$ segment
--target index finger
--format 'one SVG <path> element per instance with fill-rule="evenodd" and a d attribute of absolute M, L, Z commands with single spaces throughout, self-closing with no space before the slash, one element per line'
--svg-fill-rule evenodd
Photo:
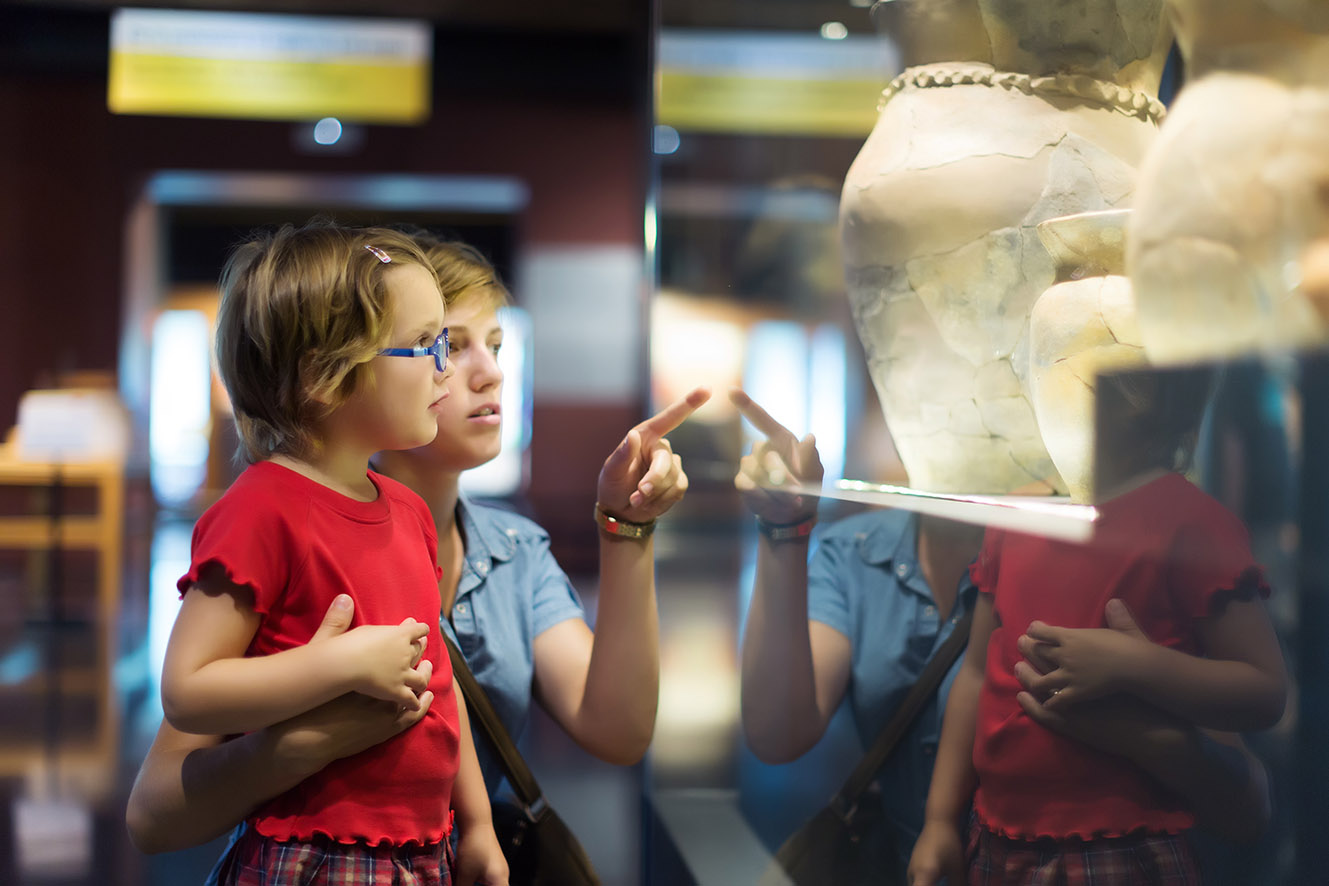
<path fill-rule="evenodd" d="M 732 403 L 756 428 L 783 451 L 790 451 L 797 442 L 795 435 L 776 420 L 762 407 L 755 402 L 746 392 L 738 388 L 731 388 L 729 396 Z"/>
<path fill-rule="evenodd" d="M 710 398 L 711 392 L 709 388 L 702 386 L 695 388 L 654 415 L 635 427 L 642 433 L 662 437 L 677 427 Z"/>

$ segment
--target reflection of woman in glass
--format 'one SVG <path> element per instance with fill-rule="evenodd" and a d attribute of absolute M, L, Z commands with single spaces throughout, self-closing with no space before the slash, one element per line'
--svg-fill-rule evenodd
<path fill-rule="evenodd" d="M 1128 408 L 1119 421 L 1126 437 L 1116 446 L 1103 446 L 1096 480 L 1103 499 L 1092 542 L 1080 545 L 991 530 L 971 574 L 979 589 L 969 651 L 952 688 L 921 834 L 910 863 L 911 882 L 924 886 L 946 875 L 953 882 L 987 883 L 994 874 L 1004 883 L 1061 882 L 1073 872 L 1087 872 L 1085 882 L 1132 873 L 1130 882 L 1198 884 L 1198 869 L 1184 833 L 1195 818 L 1183 800 L 1164 791 L 1131 761 L 1099 753 L 1049 732 L 1025 712 L 1037 699 L 1045 711 L 1072 712 L 1083 703 L 1129 697 L 1205 728 L 1236 731 L 1266 729 L 1282 717 L 1287 679 L 1279 645 L 1262 601 L 1269 591 L 1240 521 L 1176 472 L 1188 461 L 1204 399 L 1185 376 L 1152 375 L 1134 385 L 1100 386 L 1100 400 L 1122 393 Z M 1103 626 L 1105 609 L 1109 619 L 1138 618 L 1142 631 L 1123 631 Z M 967 842 L 960 830 L 973 796 Z"/>
<path fill-rule="evenodd" d="M 775 529 L 780 541 L 763 534 L 759 542 L 756 580 L 742 647 L 742 709 L 744 732 L 754 753 L 768 763 L 797 760 L 820 740 L 841 701 L 848 699 L 863 746 L 869 746 L 965 610 L 973 607 L 976 593 L 966 571 L 980 549 L 983 529 L 898 511 L 878 510 L 851 517 L 819 530 L 809 562 L 810 535 Z M 1268 813 L 1263 769 L 1232 736 L 1211 736 L 1143 705 L 1104 699 L 1049 712 L 1030 697 L 1030 714 L 1043 726 L 1136 764 L 1167 788 L 1185 797 L 1205 826 L 1233 840 L 1251 840 L 1265 826 Z M 767 526 L 811 525 L 817 502 L 771 489 L 785 481 L 821 484 L 821 467 L 812 438 L 798 440 L 740 391 L 730 398 L 766 438 L 743 461 L 736 483 L 749 506 Z M 955 665 L 942 683 L 937 700 L 925 706 L 878 777 L 884 821 L 874 842 L 887 845 L 901 882 L 910 849 L 919 833 L 946 700 L 961 665 Z M 1109 616 L 1109 624 L 1126 635 L 1139 631 L 1129 619 Z"/>
<path fill-rule="evenodd" d="M 499 449 L 501 371 L 496 360 L 503 334 L 495 313 L 508 297 L 492 266 L 470 246 L 421 240 L 446 300 L 454 377 L 434 442 L 418 450 L 379 456 L 378 469 L 413 487 L 430 505 L 438 532 L 442 628 L 453 636 L 514 739 L 523 731 L 533 698 L 587 751 L 608 762 L 628 765 L 642 758 L 652 735 L 658 695 L 658 638 L 651 525 L 686 493 L 687 478 L 664 436 L 710 395 L 701 388 L 631 430 L 605 463 L 596 488 L 602 512 L 625 522 L 626 534 L 601 533 L 597 631 L 592 635 L 570 582 L 551 556 L 547 533 L 533 522 L 504 510 L 472 502 L 459 492 L 459 473 L 493 459 Z M 351 694 L 287 722 L 230 741 L 181 733 L 163 724 L 136 780 L 126 816 L 136 846 L 150 853 L 175 850 L 213 839 L 242 820 L 255 805 L 296 785 L 331 762 L 366 749 L 412 726 L 421 717 Z M 313 642 L 346 630 L 354 613 L 333 606 Z M 491 794 L 502 775 L 482 739 L 476 746 Z M 469 883 L 468 872 L 458 870 L 455 883 Z"/>

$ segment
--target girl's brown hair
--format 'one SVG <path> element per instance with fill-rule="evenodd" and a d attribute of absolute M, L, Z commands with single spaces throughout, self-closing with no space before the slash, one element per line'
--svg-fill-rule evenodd
<path fill-rule="evenodd" d="M 318 448 L 312 423 L 338 409 L 354 388 L 360 375 L 358 368 L 385 346 L 392 319 L 384 273 L 392 267 L 415 263 L 432 271 L 431 263 L 411 237 L 387 228 L 352 228 L 317 219 L 301 227 L 285 225 L 274 232 L 260 232 L 233 250 L 222 273 L 216 344 L 219 373 L 231 399 L 244 459 L 252 464 L 279 453 L 301 458 Z"/>

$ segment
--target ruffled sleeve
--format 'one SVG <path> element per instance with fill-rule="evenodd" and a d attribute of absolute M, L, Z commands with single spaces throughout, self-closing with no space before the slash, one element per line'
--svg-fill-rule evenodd
<path fill-rule="evenodd" d="M 270 506 L 255 501 L 250 488 L 230 492 L 205 512 L 195 526 L 192 539 L 190 568 L 176 583 L 182 596 L 199 580 L 200 574 L 210 567 L 220 567 L 231 582 L 250 589 L 254 596 L 252 603 L 255 613 L 267 614 L 291 582 L 292 571 L 299 568 L 301 556 L 293 547 L 296 543 L 284 514 Z"/>
<path fill-rule="evenodd" d="M 1000 569 L 1000 553 L 1005 532 L 989 528 L 985 533 L 983 546 L 979 555 L 969 568 L 970 577 L 978 591 L 989 595 L 995 592 Z"/>

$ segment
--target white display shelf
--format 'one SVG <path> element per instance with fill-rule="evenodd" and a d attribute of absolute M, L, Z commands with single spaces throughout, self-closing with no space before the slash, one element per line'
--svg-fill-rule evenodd
<path fill-rule="evenodd" d="M 776 488 L 782 491 L 907 510 L 953 520 L 1015 531 L 1075 542 L 1084 542 L 1092 537 L 1099 510 L 1092 506 L 1071 503 L 1067 497 L 1043 497 L 1012 495 L 977 495 L 928 492 L 910 488 L 848 479 L 828 481 L 822 486 L 786 484 Z"/>

